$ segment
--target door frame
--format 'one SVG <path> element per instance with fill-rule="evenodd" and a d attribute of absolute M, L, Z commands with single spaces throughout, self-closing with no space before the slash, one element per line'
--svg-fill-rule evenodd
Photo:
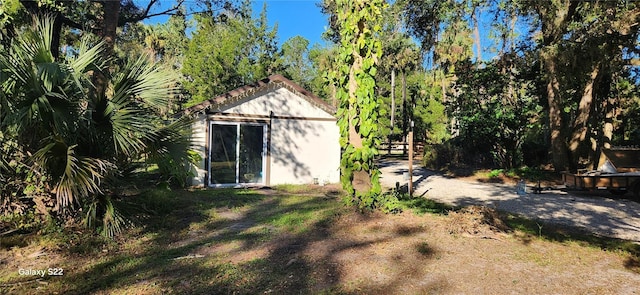
<path fill-rule="evenodd" d="M 210 120 L 208 126 L 208 140 L 209 148 L 207 156 L 207 175 L 209 187 L 241 187 L 255 185 L 265 185 L 267 182 L 268 136 L 268 122 L 229 121 L 217 120 Z M 219 184 L 213 183 L 211 169 L 211 165 L 212 151 L 214 142 L 212 136 L 213 125 L 236 125 L 236 149 L 235 153 L 236 161 L 236 165 L 235 169 L 236 177 L 235 183 L 225 183 Z M 263 134 L 261 159 L 262 157 L 262 165 L 261 170 L 262 178 L 260 183 L 239 183 L 239 168 L 240 163 L 239 159 L 240 147 L 240 125 L 262 126 Z"/>

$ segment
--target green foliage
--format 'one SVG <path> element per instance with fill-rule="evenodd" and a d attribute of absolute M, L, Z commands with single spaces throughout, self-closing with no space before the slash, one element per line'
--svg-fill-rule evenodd
<path fill-rule="evenodd" d="M 638 22 L 637 4 L 624 1 L 548 1 L 535 4 L 522 0 L 520 10 L 525 13 L 533 13 L 537 26 L 542 28 L 537 42 L 540 46 L 540 60 L 548 104 L 549 126 L 553 164 L 556 169 L 573 169 L 597 165 L 600 156 L 592 147 L 594 141 L 598 147 L 606 146 L 612 139 L 615 125 L 621 126 L 612 122 L 619 102 L 626 99 L 614 90 L 620 80 L 624 80 L 630 64 L 629 53 L 636 51 L 636 41 L 640 32 L 633 24 Z"/>
<path fill-rule="evenodd" d="M 0 215 L 0 224 L 5 231 L 7 227 L 13 230 L 28 232 L 33 232 L 40 228 L 42 224 L 40 220 L 37 215 L 32 212 L 14 212 L 16 213 L 11 213 Z"/>
<path fill-rule="evenodd" d="M 214 17 L 202 15 L 196 17 L 197 27 L 189 43 L 185 54 L 182 72 L 185 76 L 184 86 L 191 96 L 187 106 L 199 103 L 214 96 L 244 85 L 264 78 L 277 71 L 278 52 L 276 44 L 277 26 L 268 31 L 266 16 L 266 6 L 258 19 L 253 18 L 250 3 L 246 2 L 238 13 L 229 13 Z"/>
<path fill-rule="evenodd" d="M 4 214 L 26 214 L 32 204 L 31 199 L 43 195 L 45 188 L 44 183 L 46 180 L 46 176 L 37 177 L 39 176 L 28 164 L 28 155 L 19 143 L 15 126 L 0 130 L 0 211 Z"/>
<path fill-rule="evenodd" d="M 504 169 L 494 169 L 489 172 L 488 176 L 490 179 L 499 177 L 504 171 Z"/>
<path fill-rule="evenodd" d="M 161 177 L 158 181 L 165 181 L 182 187 L 186 187 L 190 178 L 194 176 L 192 167 L 197 164 L 202 160 L 199 154 L 191 149 L 191 137 L 192 133 L 191 129 L 192 119 L 182 117 L 182 118 L 160 128 L 156 132 L 156 140 L 148 142 L 148 162 L 156 164 Z"/>
<path fill-rule="evenodd" d="M 314 70 L 311 67 L 311 62 L 309 58 L 309 41 L 301 36 L 294 36 L 287 40 L 282 44 L 281 55 L 281 64 L 284 69 L 284 74 L 293 81 L 307 89 L 311 89 L 310 84 Z"/>
<path fill-rule="evenodd" d="M 424 166 L 434 169 L 443 169 L 464 166 L 465 162 L 463 158 L 463 148 L 457 144 L 453 139 L 439 144 L 427 145 L 425 149 L 422 162 Z"/>
<path fill-rule="evenodd" d="M 378 153 L 376 148 L 381 142 L 378 130 L 380 99 L 375 93 L 377 64 L 381 54 L 381 43 L 375 33 L 381 30 L 380 19 L 386 6 L 385 1 L 377 0 L 365 3 L 349 1 L 337 1 L 335 11 L 339 26 L 340 45 L 336 58 L 337 71 L 333 72 L 330 78 L 333 84 L 338 85 L 336 96 L 339 102 L 338 119 L 338 124 L 340 128 L 340 143 L 342 148 L 341 167 L 341 182 L 350 197 L 349 201 L 362 208 L 382 208 L 389 201 L 381 197 L 380 172 L 375 166 L 374 158 Z M 353 182 L 363 182 L 365 188 L 356 187 Z"/>
<path fill-rule="evenodd" d="M 23 8 L 19 0 L 3 0 L 3 2 L 0 6 L 0 26 L 3 27 L 7 24 L 11 22 L 15 17 Z"/>
<path fill-rule="evenodd" d="M 87 228 L 95 228 L 102 235 L 106 237 L 113 237 L 121 232 L 131 224 L 131 220 L 126 216 L 122 212 L 116 205 L 113 199 L 108 196 L 96 196 L 85 203 L 83 223 Z"/>
<path fill-rule="evenodd" d="M 174 90 L 172 75 L 158 68 L 145 56 L 126 63 L 110 76 L 109 91 L 105 94 L 95 94 L 90 72 L 104 64 L 101 43 L 91 46 L 89 39 L 83 40 L 76 54 L 57 60 L 51 52 L 52 19 L 43 19 L 35 29 L 28 29 L 14 42 L 5 49 L 7 53 L 0 56 L 0 94 L 0 125 L 3 129 L 2 136 L 7 138 L 1 147 L 8 153 L 0 155 L 0 175 L 3 179 L 3 213 L 19 205 L 7 205 L 4 192 L 12 189 L 8 203 L 19 204 L 23 198 L 40 213 L 51 213 L 62 218 L 72 218 L 81 206 L 86 208 L 87 225 L 98 226 L 101 219 L 102 234 L 114 235 L 124 223 L 110 200 L 117 198 L 120 182 L 134 162 L 151 154 L 159 154 L 172 157 L 174 163 L 184 163 L 188 156 L 184 147 L 188 141 L 185 137 L 187 122 L 172 123 L 162 120 Z"/>
<path fill-rule="evenodd" d="M 309 58 L 315 73 L 310 83 L 311 91 L 318 96 L 327 100 L 331 104 L 335 106 L 337 104 L 335 96 L 335 92 L 336 86 L 331 83 L 327 83 L 328 78 L 335 69 L 336 66 L 335 61 L 335 54 L 337 50 L 337 47 L 331 45 L 323 47 L 318 44 L 314 44 L 309 51 Z"/>
<path fill-rule="evenodd" d="M 459 135 L 456 139 L 463 149 L 465 159 L 468 163 L 509 168 L 516 167 L 523 164 L 523 153 L 522 148 L 528 129 L 534 127 L 528 123 L 535 119 L 541 108 L 537 103 L 534 85 L 527 82 L 528 78 L 523 75 L 506 74 L 498 64 L 488 64 L 483 68 L 474 68 L 470 62 L 458 63 L 458 68 L 462 69 L 458 75 L 459 95 L 449 103 L 448 107 L 453 117 L 457 119 Z M 523 68 L 527 66 L 524 59 L 518 66 Z"/>
<path fill-rule="evenodd" d="M 640 90 L 633 81 L 638 79 L 638 73 L 634 71 L 633 74 L 628 72 L 622 73 L 622 77 L 615 81 L 614 87 L 612 89 L 613 95 L 618 96 L 621 113 L 614 121 L 618 127 L 612 138 L 612 144 L 622 146 L 640 146 L 640 97 L 638 91 Z"/>
<path fill-rule="evenodd" d="M 623 85 L 630 75 L 628 70 L 636 57 L 636 41 L 640 32 L 633 24 L 638 23 L 637 3 L 614 1 L 595 2 L 591 1 L 429 1 L 405 0 L 397 2 L 402 8 L 408 30 L 422 42 L 422 47 L 440 73 L 438 79 L 442 88 L 443 102 L 453 99 L 458 107 L 461 97 L 476 103 L 482 112 L 476 113 L 450 108 L 449 116 L 459 124 L 459 130 L 465 138 L 459 144 L 475 147 L 465 151 L 465 163 L 504 166 L 516 166 L 525 162 L 530 165 L 545 161 L 550 147 L 554 163 L 558 169 L 570 168 L 580 163 L 586 165 L 599 159 L 598 150 L 591 147 L 594 141 L 598 147 L 605 146 L 611 142 L 624 143 L 629 136 L 628 130 L 635 128 L 627 124 L 635 116 L 619 116 L 628 110 L 628 102 L 634 98 Z M 473 60 L 473 31 L 469 26 L 477 24 L 477 11 L 494 19 L 489 36 L 495 42 L 486 48 L 497 53 L 496 59 L 490 63 L 496 78 L 492 86 L 471 77 L 469 69 L 484 70 L 486 75 L 490 73 L 479 60 L 465 65 L 465 60 Z M 504 103 L 487 100 L 485 92 L 493 91 L 507 84 L 508 91 L 501 91 L 507 99 L 528 97 L 536 107 L 513 111 L 513 106 L 503 107 Z M 518 28 L 528 27 L 539 34 L 517 35 Z M 536 68 L 541 71 L 524 79 L 522 73 L 531 71 Z M 529 117 L 520 123 L 526 129 L 518 131 L 515 127 L 522 117 Z M 483 110 L 485 105 L 497 111 Z M 533 110 L 536 114 L 532 116 L 527 110 Z M 480 60 L 480 52 L 476 52 L 476 58 Z M 475 158 L 469 156 L 475 153 L 480 154 Z M 490 76 L 481 80 L 490 81 Z M 477 70 L 473 75 L 482 74 Z"/>
<path fill-rule="evenodd" d="M 415 214 L 422 215 L 426 213 L 435 214 L 446 214 L 454 208 L 450 206 L 442 203 L 436 202 L 430 199 L 422 197 L 418 197 L 416 198 L 405 198 L 400 201 L 400 205 L 403 210 L 412 210 Z"/>

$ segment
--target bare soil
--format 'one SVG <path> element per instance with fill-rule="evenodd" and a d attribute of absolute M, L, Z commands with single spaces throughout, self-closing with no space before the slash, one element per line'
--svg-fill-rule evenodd
<path fill-rule="evenodd" d="M 461 207 L 472 205 L 482 205 L 528 218 L 539 223 L 543 227 L 550 225 L 560 225 L 579 228 L 591 234 L 633 241 L 640 244 L 640 203 L 628 196 L 624 198 L 613 195 L 606 191 L 578 191 L 561 189 L 556 185 L 557 178 L 552 174 L 544 173 L 540 187 L 545 188 L 539 193 L 535 193 L 533 189 L 537 186 L 536 182 L 526 179 L 527 193 L 523 194 L 516 193 L 515 178 L 501 174 L 491 178 L 489 171 L 458 171 L 454 174 L 447 174 L 422 168 L 414 164 L 413 175 L 414 195 L 445 204 Z M 382 174 L 381 181 L 384 186 L 393 187 L 395 183 L 407 183 L 403 176 L 408 169 L 407 161 L 395 160 L 385 160 L 380 162 Z"/>
<path fill-rule="evenodd" d="M 584 294 L 640 294 L 640 278 L 637 258 L 601 251 L 600 249 L 545 241 L 505 229 L 504 224 L 499 220 L 496 225 L 483 222 L 487 217 L 492 218 L 493 212 L 487 215 L 477 212 L 489 208 L 477 208 L 447 216 L 417 216 L 410 213 L 366 216 L 351 214 L 341 217 L 333 227 L 332 234 L 325 239 L 310 243 L 303 252 L 302 256 L 313 264 L 331 264 L 339 276 L 335 283 L 348 293 L 371 294 Z"/>
<path fill-rule="evenodd" d="M 96 245 L 94 251 L 80 252 L 43 247 L 41 242 L 0 249 L 0 293 L 11 294 L 310 294 L 318 293 L 339 294 L 640 294 L 640 252 L 602 250 L 602 245 L 573 239 L 557 240 L 542 237 L 511 228 L 499 213 L 487 207 L 472 206 L 447 214 L 430 214 L 418 215 L 407 209 L 402 214 L 360 213 L 340 205 L 333 188 L 317 188 L 310 191 L 293 192 L 256 191 L 240 205 L 218 205 L 203 208 L 205 203 L 192 193 L 185 193 L 184 198 L 194 200 L 195 205 L 174 212 L 155 221 L 157 230 L 134 230 L 119 239 L 116 244 Z M 17 275 L 19 268 L 44 269 L 50 267 L 65 268 L 65 275 L 58 277 L 41 277 Z M 298 223 L 294 218 L 306 210 L 312 213 Z M 291 221 L 282 226 L 276 221 L 286 219 Z M 208 212 L 209 218 L 202 218 L 202 212 Z"/>

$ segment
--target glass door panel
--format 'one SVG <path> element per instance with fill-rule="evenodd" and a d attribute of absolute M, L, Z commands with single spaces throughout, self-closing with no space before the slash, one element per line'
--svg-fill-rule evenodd
<path fill-rule="evenodd" d="M 266 151 L 265 136 L 265 124 L 245 123 L 212 123 L 210 126 L 211 137 L 210 146 L 210 184 L 215 186 L 254 183 L 264 183 L 265 155 Z"/>
<path fill-rule="evenodd" d="M 211 156 L 210 158 L 211 184 L 223 184 L 236 183 L 237 181 L 236 173 L 237 169 L 237 125 L 233 125 L 211 124 Z"/>
<path fill-rule="evenodd" d="M 239 143 L 240 147 L 239 152 L 239 176 L 238 174 L 239 183 L 262 183 L 263 179 L 262 170 L 263 172 L 263 161 L 264 139 L 264 129 L 262 125 L 240 125 L 240 130 Z"/>

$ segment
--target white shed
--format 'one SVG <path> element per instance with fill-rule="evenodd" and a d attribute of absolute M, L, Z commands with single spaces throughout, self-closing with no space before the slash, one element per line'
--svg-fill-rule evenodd
<path fill-rule="evenodd" d="M 195 116 L 193 127 L 193 144 L 203 159 L 196 169 L 192 184 L 196 186 L 230 186 L 296 184 L 308 184 L 316 182 L 334 183 L 339 182 L 340 148 L 339 143 L 339 129 L 336 123 L 335 108 L 293 82 L 280 75 L 272 75 L 266 79 L 236 89 L 186 109 L 184 113 Z"/>

